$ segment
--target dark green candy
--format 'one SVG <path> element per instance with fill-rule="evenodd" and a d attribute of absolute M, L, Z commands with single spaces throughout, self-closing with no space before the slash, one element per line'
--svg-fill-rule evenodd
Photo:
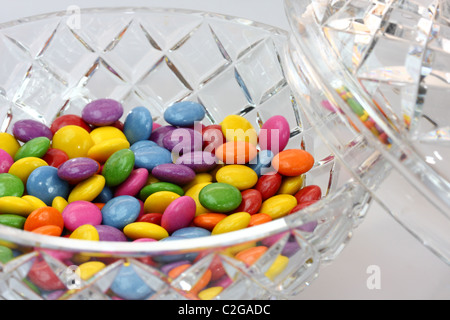
<path fill-rule="evenodd" d="M 7 247 L 3 246 L 0 245 L 0 263 L 6 264 L 8 262 L 14 258 L 12 250 Z"/>
<path fill-rule="evenodd" d="M 185 195 L 184 194 L 184 190 L 179 186 L 175 184 L 167 182 L 157 182 L 146 186 L 140 190 L 139 198 L 143 201 L 144 201 L 152 194 L 161 191 L 168 191 L 173 192 L 181 196 Z"/>
<path fill-rule="evenodd" d="M 26 218 L 22 216 L 13 214 L 0 214 L 0 224 L 15 228 L 22 229 L 23 229 L 24 223 L 25 225 Z"/>
<path fill-rule="evenodd" d="M 128 178 L 132 171 L 134 167 L 135 161 L 135 156 L 132 150 L 128 149 L 123 149 L 116 152 L 110 156 L 104 165 L 102 172 L 102 174 L 105 178 L 107 186 L 112 187 L 117 186 L 123 182 Z"/>
<path fill-rule="evenodd" d="M 39 137 L 30 140 L 20 147 L 16 153 L 14 157 L 14 161 L 17 161 L 23 158 L 28 157 L 33 157 L 42 158 L 47 152 L 50 147 L 51 142 L 48 138 L 44 137 Z"/>
<path fill-rule="evenodd" d="M 225 183 L 213 183 L 206 186 L 200 191 L 199 196 L 199 200 L 202 205 L 213 212 L 218 212 L 222 213 L 229 212 L 237 208 L 241 204 L 242 200 L 242 195 L 240 191 L 235 187 L 229 184 Z"/>

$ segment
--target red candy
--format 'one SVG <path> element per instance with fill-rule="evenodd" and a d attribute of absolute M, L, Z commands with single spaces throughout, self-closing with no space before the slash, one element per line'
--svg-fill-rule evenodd
<path fill-rule="evenodd" d="M 242 196 L 242 201 L 240 205 L 234 212 L 246 212 L 252 215 L 257 213 L 259 210 L 261 206 L 262 202 L 262 195 L 260 191 L 255 189 L 248 189 L 241 192 Z"/>
<path fill-rule="evenodd" d="M 76 115 L 72 115 L 68 114 L 69 115 L 63 115 L 55 119 L 52 124 L 50 128 L 50 129 L 54 135 L 60 128 L 61 128 L 68 125 L 74 125 L 79 126 L 83 128 L 87 131 L 89 132 L 92 130 L 90 126 L 80 117 Z"/>
<path fill-rule="evenodd" d="M 265 200 L 275 195 L 279 189 L 281 185 L 282 181 L 282 176 L 277 173 L 273 173 L 275 174 L 270 174 L 261 176 L 258 181 L 255 187 L 255 189 L 259 191 L 260 192 L 262 196 L 262 200 Z"/>
<path fill-rule="evenodd" d="M 306 202 L 316 200 L 320 200 L 322 195 L 320 187 L 316 185 L 309 185 L 311 186 L 306 186 L 299 190 L 294 196 L 299 204 L 303 202 Z"/>
<path fill-rule="evenodd" d="M 69 156 L 63 150 L 52 148 L 50 148 L 47 152 L 42 159 L 50 166 L 57 168 L 60 166 L 69 159 Z"/>

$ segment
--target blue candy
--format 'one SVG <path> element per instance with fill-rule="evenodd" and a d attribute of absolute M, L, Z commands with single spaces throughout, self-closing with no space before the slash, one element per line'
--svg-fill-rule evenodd
<path fill-rule="evenodd" d="M 172 156 L 171 152 L 166 149 L 159 146 L 155 146 L 151 147 L 142 147 L 138 148 L 133 151 L 135 155 L 135 168 L 145 168 L 150 171 L 157 166 L 162 164 L 173 163 Z"/>
<path fill-rule="evenodd" d="M 176 230 L 172 234 L 172 236 L 178 237 L 189 238 L 195 238 L 199 237 L 210 236 L 211 232 L 208 230 L 203 228 L 197 227 L 187 227 Z"/>
<path fill-rule="evenodd" d="M 164 117 L 165 121 L 174 126 L 185 127 L 193 126 L 195 122 L 203 120 L 206 114 L 204 107 L 200 104 L 195 102 L 189 101 L 183 101 L 174 104 L 165 110 Z"/>
<path fill-rule="evenodd" d="M 58 173 L 58 169 L 54 167 L 50 166 L 43 166 L 39 167 L 32 171 L 28 178 L 26 186 L 27 192 L 28 194 L 36 197 L 42 200 L 46 205 L 51 206 L 54 198 L 58 196 L 62 197 L 66 199 L 68 197 L 70 190 L 70 184 L 66 181 L 59 178 Z"/>
<path fill-rule="evenodd" d="M 258 154 L 254 161 L 253 159 L 250 164 L 246 165 L 248 166 L 255 171 L 255 172 L 258 176 L 259 177 L 264 174 L 268 172 L 270 167 L 271 167 L 271 162 L 274 156 L 273 152 L 269 150 L 261 150 Z"/>
<path fill-rule="evenodd" d="M 103 224 L 108 225 L 114 227 L 118 229 L 123 229 L 127 225 L 135 221 L 139 215 L 141 208 L 140 202 L 134 197 L 126 195 L 116 197 L 107 202 L 101 210 L 103 219 Z"/>
<path fill-rule="evenodd" d="M 146 299 L 155 293 L 139 276 L 136 272 L 131 264 L 124 264 L 120 269 L 117 275 L 110 288 L 115 294 L 121 298 L 128 300 L 141 300 Z"/>
<path fill-rule="evenodd" d="M 148 140 L 152 132 L 153 124 L 153 120 L 150 111 L 144 107 L 137 107 L 132 109 L 125 119 L 123 131 L 128 141 L 132 144 L 138 141 Z"/>
<path fill-rule="evenodd" d="M 130 150 L 131 150 L 134 152 L 139 149 L 142 148 L 148 148 L 156 146 L 158 146 L 159 145 L 155 142 L 150 140 L 142 140 L 134 143 L 130 146 Z"/>

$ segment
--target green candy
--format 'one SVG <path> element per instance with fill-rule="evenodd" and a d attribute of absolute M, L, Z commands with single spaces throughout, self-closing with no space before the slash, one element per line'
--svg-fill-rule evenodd
<path fill-rule="evenodd" d="M 170 191 L 182 196 L 184 195 L 184 190 L 179 186 L 172 183 L 166 182 L 157 182 L 146 186 L 145 187 L 141 189 L 139 196 L 142 201 L 144 201 L 152 194 L 161 191 Z"/>
<path fill-rule="evenodd" d="M 16 153 L 14 157 L 14 161 L 17 161 L 23 158 L 27 157 L 31 157 L 42 158 L 47 152 L 50 147 L 51 142 L 48 138 L 44 137 L 39 137 L 30 140 L 20 147 Z"/>
<path fill-rule="evenodd" d="M 20 197 L 24 194 L 25 187 L 21 179 L 14 175 L 7 173 L 4 173 L 0 174 L 0 197 L 11 196 Z M 0 209 L 0 214 L 1 212 L 1 207 Z"/>
<path fill-rule="evenodd" d="M 241 204 L 242 200 L 242 195 L 240 191 L 235 187 L 229 184 L 225 183 L 213 183 L 206 186 L 200 191 L 199 196 L 199 200 L 202 205 L 213 212 L 218 212 L 222 213 L 229 212 L 237 208 Z"/>
<path fill-rule="evenodd" d="M 22 229 L 25 223 L 26 219 L 25 217 L 13 214 L 0 214 L 0 224 L 15 228 Z"/>
<path fill-rule="evenodd" d="M 128 149 L 123 149 L 118 151 L 117 151 L 110 156 L 104 165 L 102 173 L 106 181 L 106 185 L 110 187 L 114 187 L 119 185 L 127 179 L 131 173 L 134 167 L 135 161 L 135 156 L 132 150 Z"/>
<path fill-rule="evenodd" d="M 8 262 L 14 258 L 14 256 L 12 250 L 7 247 L 3 246 L 0 245 L 0 263 L 6 264 Z"/>

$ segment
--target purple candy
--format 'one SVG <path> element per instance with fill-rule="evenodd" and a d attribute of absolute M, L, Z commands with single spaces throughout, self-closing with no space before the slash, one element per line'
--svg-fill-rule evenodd
<path fill-rule="evenodd" d="M 163 138 L 169 133 L 177 129 L 176 127 L 172 126 L 163 126 L 158 128 L 152 132 L 149 140 L 150 140 L 156 143 L 161 147 L 164 147 Z"/>
<path fill-rule="evenodd" d="M 164 265 L 164 266 L 161 267 L 161 272 L 167 274 L 173 269 L 179 266 L 187 264 L 191 264 L 191 261 L 187 260 L 180 260 L 178 261 L 172 262 Z"/>
<path fill-rule="evenodd" d="M 99 164 L 94 160 L 89 158 L 83 157 L 78 157 L 80 158 L 75 158 L 68 160 L 61 165 L 58 169 L 58 176 L 62 179 L 71 183 L 77 183 L 86 179 L 94 175 L 99 169 Z"/>
<path fill-rule="evenodd" d="M 155 167 L 152 171 L 152 175 L 156 178 L 162 181 L 169 182 L 180 185 L 186 184 L 190 182 L 195 178 L 196 174 L 194 170 L 184 165 L 169 163 L 167 164 L 162 164 Z"/>
<path fill-rule="evenodd" d="M 113 241 L 124 242 L 128 240 L 122 231 L 114 227 L 106 225 L 97 225 L 95 226 L 94 226 L 97 231 L 99 235 L 99 240 L 102 241 Z"/>
<path fill-rule="evenodd" d="M 180 155 L 189 152 L 202 150 L 203 142 L 201 133 L 190 128 L 178 128 L 166 134 L 163 139 L 163 143 L 164 147 L 173 153 Z"/>
<path fill-rule="evenodd" d="M 14 124 L 13 129 L 13 134 L 16 139 L 21 141 L 26 142 L 35 138 L 40 137 L 46 137 L 52 141 L 53 134 L 49 127 L 42 123 L 34 120 L 19 120 Z"/>
<path fill-rule="evenodd" d="M 184 154 L 177 159 L 175 163 L 184 165 L 193 169 L 196 173 L 207 172 L 213 170 L 217 165 L 217 158 L 212 153 L 203 151 L 195 151 Z"/>
<path fill-rule="evenodd" d="M 99 99 L 91 102 L 85 106 L 82 112 L 82 117 L 84 121 L 90 124 L 98 126 L 105 126 L 110 125 L 114 123 L 120 119 L 123 114 L 124 110 L 122 105 L 120 102 L 110 99 Z"/>

